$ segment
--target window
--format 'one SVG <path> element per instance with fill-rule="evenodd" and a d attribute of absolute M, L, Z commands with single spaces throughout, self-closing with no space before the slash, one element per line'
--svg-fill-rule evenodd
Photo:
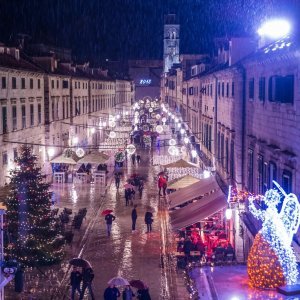
<path fill-rule="evenodd" d="M 13 148 L 13 158 L 15 161 L 18 157 L 18 155 L 17 148 Z"/>
<path fill-rule="evenodd" d="M 25 78 L 21 78 L 21 89 L 25 89 L 26 88 L 25 85 Z"/>
<path fill-rule="evenodd" d="M 263 173 L 263 194 L 267 191 L 268 187 L 268 166 L 267 162 L 264 162 Z"/>
<path fill-rule="evenodd" d="M 62 115 L 63 113 L 63 119 L 65 119 L 65 101 L 63 100 L 62 106 L 63 110 Z"/>
<path fill-rule="evenodd" d="M 56 84 L 58 90 L 59 88 L 59 80 L 57 80 L 57 86 Z"/>
<path fill-rule="evenodd" d="M 67 89 L 68 87 L 68 81 L 67 80 L 63 80 L 62 85 L 63 89 Z"/>
<path fill-rule="evenodd" d="M 41 108 L 41 104 L 39 102 L 38 107 L 38 124 L 40 125 L 42 122 Z"/>
<path fill-rule="evenodd" d="M 229 95 L 229 83 L 227 83 L 226 86 L 226 96 L 228 99 Z"/>
<path fill-rule="evenodd" d="M 254 160 L 253 162 L 254 154 L 254 153 L 252 149 L 248 149 L 248 185 L 248 190 L 249 192 L 253 192 L 253 166 Z"/>
<path fill-rule="evenodd" d="M 217 93 L 218 91 L 218 96 L 220 96 L 220 83 L 218 83 L 218 88 Z"/>
<path fill-rule="evenodd" d="M 186 95 L 186 89 L 184 87 L 182 90 L 182 94 L 185 95 Z"/>
<path fill-rule="evenodd" d="M 34 105 L 32 104 L 30 104 L 30 126 L 34 126 Z"/>
<path fill-rule="evenodd" d="M 227 173 L 229 170 L 229 142 L 228 138 L 226 138 L 225 145 L 225 169 Z"/>
<path fill-rule="evenodd" d="M 16 77 L 12 77 L 12 89 L 16 89 Z"/>
<path fill-rule="evenodd" d="M 224 97 L 224 82 L 222 82 L 222 97 Z"/>
<path fill-rule="evenodd" d="M 39 78 L 37 81 L 38 89 L 42 88 L 41 87 L 41 82 Z"/>
<path fill-rule="evenodd" d="M 22 129 L 26 128 L 26 107 L 27 106 L 23 105 L 21 107 L 22 123 Z"/>
<path fill-rule="evenodd" d="M 190 87 L 189 90 L 189 95 L 193 95 L 193 87 Z"/>
<path fill-rule="evenodd" d="M 263 157 L 262 155 L 258 155 L 257 165 L 258 169 L 257 184 L 257 190 L 258 194 L 263 194 L 263 180 L 264 166 Z"/>
<path fill-rule="evenodd" d="M 3 165 L 7 165 L 8 163 L 8 158 L 7 153 L 5 150 L 2 154 L 2 163 Z"/>
<path fill-rule="evenodd" d="M 254 78 L 251 78 L 249 81 L 249 97 L 250 99 L 254 99 Z"/>
<path fill-rule="evenodd" d="M 284 77 L 280 76 L 273 76 L 269 78 L 268 93 L 268 97 L 269 101 L 273 102 L 288 103 L 293 103 L 294 99 L 294 75 L 289 75 Z"/>
<path fill-rule="evenodd" d="M 273 188 L 273 180 L 277 181 L 277 167 L 275 163 L 271 161 L 269 163 L 269 172 L 268 176 L 269 178 L 268 183 L 268 187 L 269 189 Z"/>
<path fill-rule="evenodd" d="M 260 77 L 259 80 L 259 100 L 261 101 L 265 101 L 265 77 Z"/>
<path fill-rule="evenodd" d="M 13 106 L 12 107 L 12 128 L 13 132 L 15 130 L 17 130 L 17 109 L 15 105 Z"/>
<path fill-rule="evenodd" d="M 80 82 L 78 82 L 78 87 L 80 90 Z"/>
<path fill-rule="evenodd" d="M 287 194 L 291 193 L 292 191 L 292 174 L 291 172 L 287 170 L 283 170 L 282 179 L 282 187 Z"/>
<path fill-rule="evenodd" d="M 6 89 L 6 77 L 2 77 L 1 79 L 1 83 L 2 89 Z"/>
<path fill-rule="evenodd" d="M 230 149 L 231 147 L 230 154 L 230 178 L 233 179 L 234 179 L 235 174 L 234 169 L 234 141 L 231 141 L 231 144 Z"/>
<path fill-rule="evenodd" d="M 224 134 L 221 134 L 221 148 L 220 146 L 221 154 L 220 152 L 221 158 L 220 158 L 221 160 L 221 164 L 223 168 L 224 166 Z"/>
<path fill-rule="evenodd" d="M 235 90 L 233 89 L 235 89 L 234 84 L 234 82 L 232 82 L 231 92 L 231 96 L 234 97 Z"/>
<path fill-rule="evenodd" d="M 30 89 L 33 89 L 33 80 L 34 79 L 30 78 Z"/>
<path fill-rule="evenodd" d="M 4 105 L 2 108 L 2 124 L 3 134 L 7 133 L 7 109 Z"/>
<path fill-rule="evenodd" d="M 51 80 L 51 88 L 54 89 L 55 85 L 54 80 Z"/>

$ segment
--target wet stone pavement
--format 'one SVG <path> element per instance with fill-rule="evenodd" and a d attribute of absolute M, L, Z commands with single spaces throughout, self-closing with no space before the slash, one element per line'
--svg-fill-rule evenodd
<path fill-rule="evenodd" d="M 151 163 L 152 152 L 146 150 L 140 150 L 142 161 L 140 165 L 133 166 L 130 160 L 122 170 L 123 174 L 119 190 L 116 189 L 112 175 L 113 169 L 111 168 L 106 189 L 100 188 L 92 184 L 55 184 L 52 188 L 56 196 L 57 204 L 61 211 L 64 207 L 71 208 L 73 213 L 71 218 L 82 208 L 87 208 L 87 215 L 80 230 L 74 230 L 74 239 L 71 245 L 66 247 L 66 258 L 61 264 L 50 268 L 43 268 L 26 272 L 24 292 L 20 294 L 13 293 L 13 283 L 5 288 L 6 299 L 70 299 L 69 278 L 70 267 L 68 263 L 69 259 L 79 255 L 90 262 L 95 272 L 93 287 L 96 299 L 103 299 L 103 294 L 109 279 L 116 276 L 121 276 L 129 280 L 139 279 L 145 282 L 149 287 L 150 294 L 153 300 L 174 299 L 185 299 L 185 296 L 173 296 L 177 293 L 169 282 L 173 280 L 167 277 L 173 276 L 172 271 L 168 272 L 161 254 L 166 252 L 165 245 L 169 235 L 164 232 L 162 219 L 166 223 L 167 214 L 164 208 L 165 199 L 158 197 L 157 185 L 155 177 L 158 172 L 158 167 L 153 167 Z M 134 204 L 137 204 L 137 212 L 138 216 L 135 233 L 131 229 L 131 216 L 132 206 L 125 206 L 124 190 L 123 186 L 128 178 L 135 172 L 145 178 L 145 186 L 141 200 L 137 192 L 135 196 Z M 111 237 L 107 236 L 105 220 L 101 213 L 104 209 L 111 209 L 116 218 L 112 226 Z M 154 220 L 152 233 L 146 233 L 146 226 L 144 222 L 144 216 L 146 211 L 151 206 Z M 86 293 L 85 299 L 90 299 Z"/>

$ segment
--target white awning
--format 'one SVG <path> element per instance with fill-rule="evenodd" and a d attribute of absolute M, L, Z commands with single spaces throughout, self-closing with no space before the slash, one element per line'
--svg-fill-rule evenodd
<path fill-rule="evenodd" d="M 102 152 L 93 152 L 86 155 L 78 161 L 78 163 L 85 164 L 89 163 L 92 164 L 102 164 L 106 162 L 109 158 L 109 156 Z"/>
<path fill-rule="evenodd" d="M 49 162 L 53 163 L 66 164 L 72 165 L 76 165 L 77 163 L 77 161 L 71 157 L 67 157 L 62 154 L 54 158 Z"/>
<path fill-rule="evenodd" d="M 201 180 L 190 175 L 185 175 L 185 176 L 178 178 L 168 182 L 168 189 L 181 189 L 191 185 L 195 183 L 200 181 Z"/>
<path fill-rule="evenodd" d="M 227 200 L 225 195 L 220 188 L 219 190 L 192 203 L 184 207 L 170 212 L 170 219 L 171 225 L 173 229 L 178 230 L 196 223 L 212 215 L 225 208 L 227 204 Z"/>
<path fill-rule="evenodd" d="M 180 205 L 184 204 L 184 203 L 200 197 L 211 193 L 216 190 L 221 189 L 216 181 L 215 177 L 211 176 L 211 177 L 205 179 L 201 179 L 200 181 L 188 186 L 168 195 L 168 199 L 170 204 L 170 208 L 173 208 Z"/>

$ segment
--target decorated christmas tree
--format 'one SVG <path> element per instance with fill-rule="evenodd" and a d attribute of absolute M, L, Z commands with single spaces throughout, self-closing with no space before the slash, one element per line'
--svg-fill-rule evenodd
<path fill-rule="evenodd" d="M 58 225 L 51 214 L 51 194 L 49 191 L 49 184 L 44 182 L 44 177 L 41 173 L 41 168 L 36 165 L 37 159 L 28 146 L 22 146 L 19 152 L 19 156 L 15 161 L 17 168 L 11 171 L 10 193 L 6 201 L 7 211 L 6 217 L 8 237 L 8 241 L 6 245 L 6 254 L 8 259 L 15 259 L 24 266 L 33 266 L 50 265 L 59 262 L 63 257 L 63 246 L 64 242 L 60 234 L 60 230 Z"/>

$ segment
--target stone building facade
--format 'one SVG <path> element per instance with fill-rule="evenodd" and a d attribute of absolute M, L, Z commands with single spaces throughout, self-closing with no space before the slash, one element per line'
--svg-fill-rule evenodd
<path fill-rule="evenodd" d="M 8 47 L 0 45 L 0 75 L 1 79 L 0 94 L 0 143 L 1 147 L 0 166 L 0 186 L 9 182 L 9 170 L 14 167 L 14 159 L 17 155 L 18 146 L 23 143 L 27 143 L 32 146 L 34 152 L 37 156 L 45 174 L 51 174 L 51 168 L 49 160 L 58 155 L 66 148 L 78 146 L 97 146 L 105 137 L 103 129 L 99 124 L 108 118 L 109 113 L 114 113 L 116 104 L 130 103 L 134 97 L 134 89 L 131 81 L 113 79 L 107 76 L 107 71 L 97 68 L 91 68 L 88 63 L 81 65 L 77 65 L 71 62 L 60 62 L 53 54 L 33 57 L 28 57 L 20 53 L 19 49 Z"/>

